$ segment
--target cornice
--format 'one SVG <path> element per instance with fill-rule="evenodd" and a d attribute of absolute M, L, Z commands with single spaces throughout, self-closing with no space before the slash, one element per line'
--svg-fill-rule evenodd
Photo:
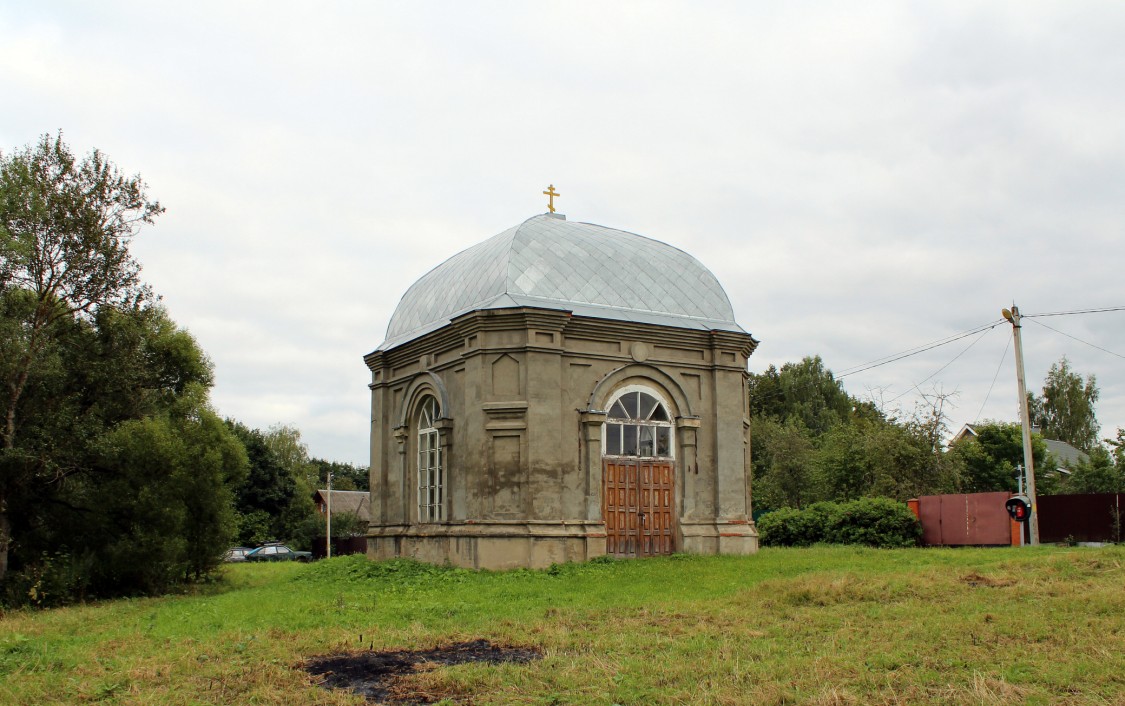
<path fill-rule="evenodd" d="M 627 340 L 639 341 L 662 347 L 736 351 L 748 358 L 760 343 L 752 335 L 736 331 L 687 329 L 644 323 L 572 315 L 567 311 L 529 307 L 515 307 L 503 309 L 476 310 L 456 317 L 448 325 L 391 349 L 373 351 L 363 357 L 369 369 L 398 368 L 420 361 L 425 369 L 434 365 L 424 363 L 424 357 L 441 355 L 460 349 L 462 357 L 470 357 L 484 352 L 533 350 L 569 354 L 565 342 L 560 346 L 543 346 L 532 342 L 494 347 L 482 346 L 479 341 L 470 348 L 465 341 L 483 332 L 496 331 L 531 330 L 560 333 L 564 340 L 568 337 L 608 342 Z M 688 364 L 692 367 L 737 367 L 715 362 L 706 365 Z M 671 364 L 685 365 L 685 361 L 667 361 Z"/>

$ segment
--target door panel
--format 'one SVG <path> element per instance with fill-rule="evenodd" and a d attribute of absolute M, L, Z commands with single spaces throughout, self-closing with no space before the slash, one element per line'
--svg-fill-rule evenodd
<path fill-rule="evenodd" d="M 607 459 L 603 461 L 604 494 L 604 513 L 607 535 L 607 554 L 617 557 L 638 557 L 669 554 L 674 550 L 672 505 L 674 496 L 674 475 L 671 461 L 640 461 L 632 459 Z"/>

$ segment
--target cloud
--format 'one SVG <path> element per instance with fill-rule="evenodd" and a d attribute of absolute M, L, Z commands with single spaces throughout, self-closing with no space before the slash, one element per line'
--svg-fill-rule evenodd
<path fill-rule="evenodd" d="M 9 106 L 0 141 L 5 150 L 61 127 L 77 151 L 99 147 L 128 172 L 140 172 L 169 211 L 134 242 L 137 255 L 175 320 L 192 331 L 216 364 L 218 410 L 256 427 L 289 422 L 301 429 L 313 455 L 363 463 L 367 449 L 368 375 L 360 357 L 380 344 L 397 301 L 413 281 L 446 258 L 545 209 L 540 191 L 553 182 L 567 217 L 640 233 L 684 248 L 716 272 L 742 324 L 764 342 L 751 360 L 752 371 L 818 352 L 837 371 L 999 319 L 999 309 L 1016 301 L 1026 313 L 1124 304 L 1120 282 L 1125 103 L 1124 9 L 1116 3 L 1070 4 L 733 3 L 399 4 L 196 3 L 186 6 L 108 2 L 16 7 L 0 19 L 0 88 Z M 927 384 L 957 393 L 956 423 L 982 415 L 1014 419 L 1014 373 L 1004 324 L 967 349 L 970 338 L 844 379 L 853 394 L 877 392 L 909 406 Z M 1031 323 L 1024 329 L 1029 385 L 1036 390 L 1051 363 L 1066 353 L 1077 370 L 1098 375 L 1102 427 L 1125 426 L 1120 358 Z M 1125 355 L 1125 326 L 1119 313 L 1043 320 L 1080 339 Z"/>

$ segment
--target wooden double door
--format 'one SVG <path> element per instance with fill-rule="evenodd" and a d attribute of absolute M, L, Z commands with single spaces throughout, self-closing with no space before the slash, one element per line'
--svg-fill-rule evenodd
<path fill-rule="evenodd" d="M 603 509 L 607 532 L 606 547 L 607 554 L 614 557 L 641 557 L 671 554 L 674 550 L 674 468 L 672 460 L 624 459 L 604 458 L 603 463 Z"/>

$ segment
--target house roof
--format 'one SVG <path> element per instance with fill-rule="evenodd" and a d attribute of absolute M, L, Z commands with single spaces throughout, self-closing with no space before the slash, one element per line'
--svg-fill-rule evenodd
<path fill-rule="evenodd" d="M 952 438 L 951 443 L 957 442 L 963 439 L 977 436 L 977 433 L 972 424 L 966 423 L 962 427 Z"/>
<path fill-rule="evenodd" d="M 1079 462 L 1088 460 L 1088 455 L 1066 442 L 1043 437 L 1038 428 L 1032 426 L 1032 432 L 1040 435 L 1044 442 L 1048 451 L 1056 460 L 1060 469 L 1069 471 L 1073 471 Z M 973 424 L 965 424 L 952 438 L 951 443 L 957 442 L 963 439 L 978 436 Z"/>
<path fill-rule="evenodd" d="M 1050 454 L 1056 458 L 1059 467 L 1066 470 L 1073 471 L 1079 462 L 1088 460 L 1088 455 L 1066 442 L 1044 438 L 1044 441 Z"/>
<path fill-rule="evenodd" d="M 332 510 L 333 514 L 348 512 L 356 514 L 360 521 L 370 521 L 371 517 L 370 506 L 370 493 L 366 491 L 353 491 L 331 490 Z M 317 489 L 314 494 L 314 498 L 319 507 L 327 504 L 328 491 L 324 489 Z"/>
<path fill-rule="evenodd" d="M 526 306 L 569 311 L 582 316 L 657 324 L 685 328 L 745 332 L 735 321 L 730 300 L 714 275 L 691 255 L 670 245 L 628 232 L 586 223 L 570 222 L 559 214 L 540 214 L 451 257 L 420 278 L 404 294 L 390 321 L 381 351 L 397 346 L 448 324 L 454 317 L 472 311 Z"/>

